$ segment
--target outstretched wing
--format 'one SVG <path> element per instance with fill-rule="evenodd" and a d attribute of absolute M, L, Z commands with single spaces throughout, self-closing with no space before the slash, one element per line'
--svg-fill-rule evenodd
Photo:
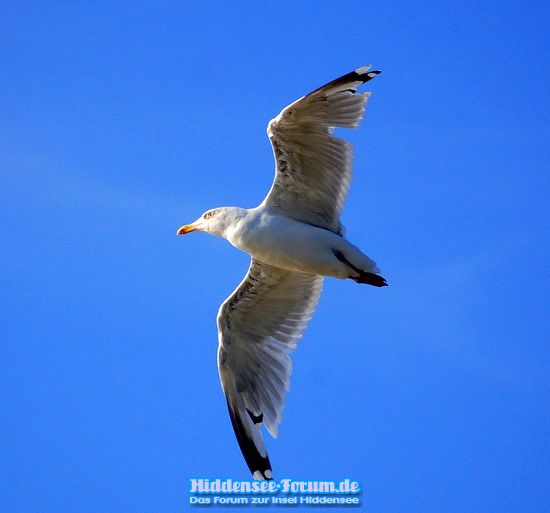
<path fill-rule="evenodd" d="M 288 106 L 268 124 L 267 132 L 272 144 L 276 165 L 274 182 L 263 204 L 291 218 L 341 233 L 339 219 L 349 188 L 352 173 L 353 145 L 331 134 L 334 127 L 357 128 L 363 116 L 367 100 L 371 93 L 356 93 L 357 87 L 373 78 L 381 71 L 369 71 L 370 66 L 365 66 L 345 75 L 317 89 Z"/>
<path fill-rule="evenodd" d="M 221 382 L 227 401 L 230 417 L 240 448 L 252 474 L 257 479 L 271 479 L 271 467 L 260 428 L 263 423 L 273 437 L 277 436 L 286 394 L 289 389 L 292 366 L 290 355 L 295 349 L 317 305 L 322 289 L 323 277 L 280 269 L 252 259 L 249 270 L 243 281 L 221 306 L 217 318 L 219 335 L 218 366 Z"/>

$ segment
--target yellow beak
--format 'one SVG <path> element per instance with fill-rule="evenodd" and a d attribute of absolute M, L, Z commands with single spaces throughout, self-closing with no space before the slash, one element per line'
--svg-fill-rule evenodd
<path fill-rule="evenodd" d="M 192 232 L 196 230 L 196 226 L 193 224 L 189 224 L 181 227 L 177 230 L 177 235 L 186 234 Z"/>

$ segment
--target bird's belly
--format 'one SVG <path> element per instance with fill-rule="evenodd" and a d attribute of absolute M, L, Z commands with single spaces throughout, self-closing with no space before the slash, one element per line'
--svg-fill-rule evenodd
<path fill-rule="evenodd" d="M 242 234 L 237 241 L 229 240 L 236 246 L 245 251 L 258 260 L 273 266 L 293 271 L 339 278 L 347 278 L 350 271 L 336 258 L 333 250 L 340 246 L 342 239 L 337 235 L 326 230 L 305 224 L 292 221 L 293 222 L 257 227 L 251 234 Z"/>

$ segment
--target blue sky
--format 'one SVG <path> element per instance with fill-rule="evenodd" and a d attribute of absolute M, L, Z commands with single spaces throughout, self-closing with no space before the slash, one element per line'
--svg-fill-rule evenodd
<path fill-rule="evenodd" d="M 356 145 L 355 175 L 343 218 L 350 239 L 378 262 L 390 286 L 382 290 L 328 279 L 318 310 L 294 357 L 294 372 L 278 440 L 266 437 L 276 479 L 358 480 L 365 512 L 543 512 L 548 504 L 549 451 L 548 252 L 549 134 L 547 3 L 529 2 L 280 2 L 31 2 L 3 2 L 0 23 L 0 226 L 0 323 L 2 327 L 0 485 L 3 507 L 7 512 L 174 512 L 188 509 L 190 477 L 250 479 L 228 419 L 216 369 L 216 311 L 245 273 L 249 258 L 220 239 L 199 234 L 176 238 L 175 230 L 214 205 L 256 206 L 272 184 L 273 162 L 265 126 L 284 106 L 323 83 L 369 63 L 384 71 L 365 88 L 373 92 L 361 130 L 339 132 Z"/>

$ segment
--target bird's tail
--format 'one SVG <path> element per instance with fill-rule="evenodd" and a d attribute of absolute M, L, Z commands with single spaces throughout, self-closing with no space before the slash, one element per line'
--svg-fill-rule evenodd
<path fill-rule="evenodd" d="M 355 281 L 356 283 L 367 284 L 378 287 L 388 286 L 388 284 L 384 278 L 378 274 L 379 270 L 374 261 L 361 253 L 359 253 L 363 259 L 366 259 L 367 264 L 370 265 L 371 271 L 366 271 L 356 266 L 339 250 L 333 248 L 333 252 L 337 259 L 349 266 L 353 270 L 355 274 L 350 275 L 349 278 Z"/>
<path fill-rule="evenodd" d="M 380 287 L 387 286 L 388 284 L 384 278 L 378 274 L 373 273 L 369 272 L 360 271 L 358 275 L 350 277 L 357 283 L 368 284 L 373 286 Z"/>

